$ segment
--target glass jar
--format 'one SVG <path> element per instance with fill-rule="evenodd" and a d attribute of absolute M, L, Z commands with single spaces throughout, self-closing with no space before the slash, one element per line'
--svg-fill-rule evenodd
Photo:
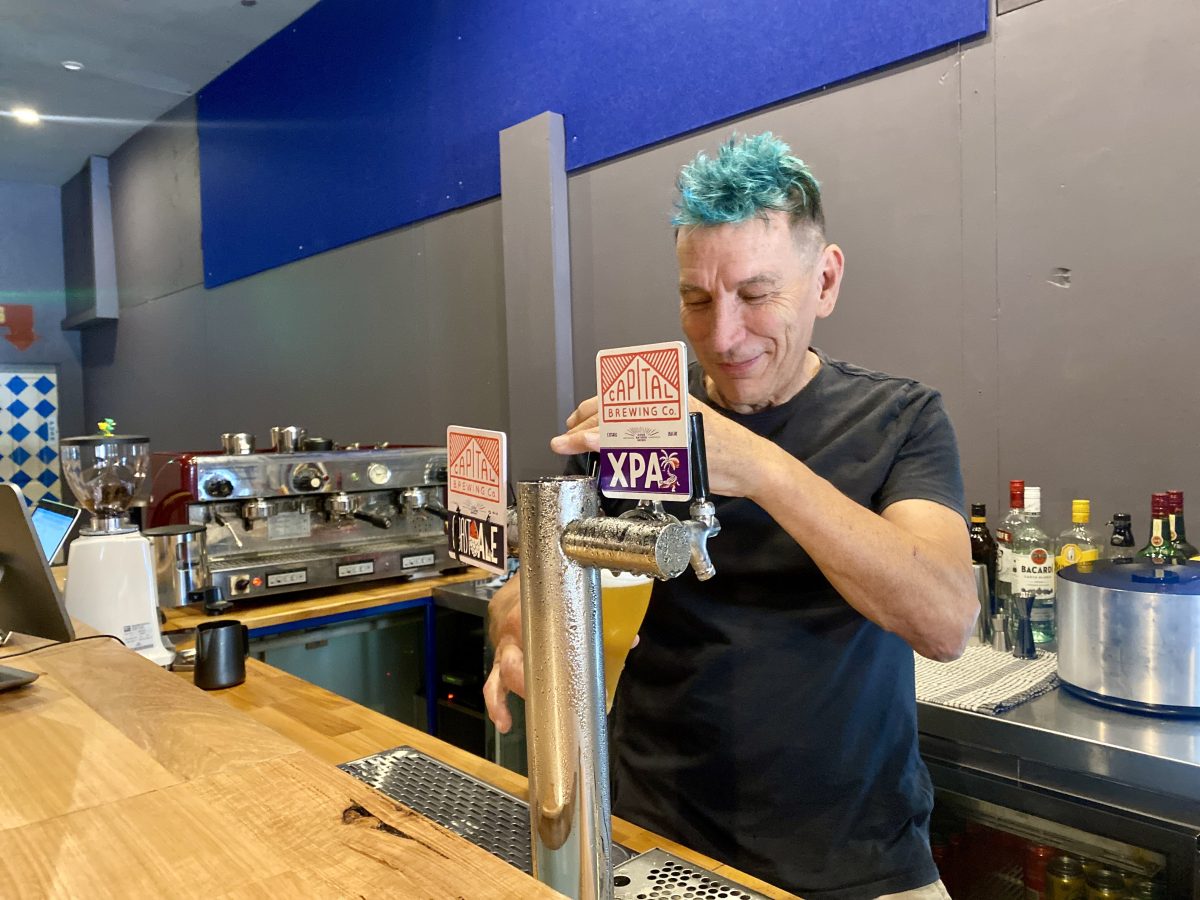
<path fill-rule="evenodd" d="M 1126 900 L 1125 880 L 1121 874 L 1111 869 L 1099 868 L 1087 876 L 1087 900 Z"/>
<path fill-rule="evenodd" d="M 1087 888 L 1082 861 L 1078 858 L 1063 854 L 1055 857 L 1047 864 L 1045 880 L 1045 897 L 1049 900 L 1086 900 Z"/>

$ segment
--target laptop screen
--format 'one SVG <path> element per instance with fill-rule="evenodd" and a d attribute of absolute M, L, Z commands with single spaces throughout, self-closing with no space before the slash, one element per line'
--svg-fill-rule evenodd
<path fill-rule="evenodd" d="M 75 516 L 52 510 L 43 506 L 37 506 L 32 511 L 31 520 L 45 558 L 49 560 L 53 559 L 75 521 Z"/>

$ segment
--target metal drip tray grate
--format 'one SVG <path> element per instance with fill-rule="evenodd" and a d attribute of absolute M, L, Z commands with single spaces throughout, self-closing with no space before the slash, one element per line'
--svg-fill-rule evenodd
<path fill-rule="evenodd" d="M 532 873 L 528 804 L 515 797 L 409 747 L 397 747 L 338 767 L 394 800 L 400 802 L 527 873 Z M 615 900 L 768 900 L 763 896 L 659 849 L 633 857 L 626 847 L 613 843 Z"/>
<path fill-rule="evenodd" d="M 614 900 L 769 900 L 764 895 L 721 877 L 707 870 L 660 849 L 654 849 L 635 857 L 615 868 L 614 888 Z"/>
<path fill-rule="evenodd" d="M 410 747 L 400 747 L 344 764 L 341 768 L 387 796 L 409 807 L 527 873 L 531 872 L 530 829 L 528 807 L 521 800 L 427 756 Z"/>

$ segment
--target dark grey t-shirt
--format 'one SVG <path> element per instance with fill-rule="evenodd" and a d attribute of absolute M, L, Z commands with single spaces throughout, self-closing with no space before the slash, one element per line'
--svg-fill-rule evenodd
<path fill-rule="evenodd" d="M 928 846 L 928 822 L 933 800 L 928 773 L 917 751 L 913 653 L 904 641 L 867 620 L 838 595 L 805 551 L 756 504 L 743 498 L 714 498 L 723 532 L 709 543 L 718 575 L 701 584 L 690 571 L 672 581 L 656 585 L 639 644 L 629 655 L 612 713 L 613 813 L 812 900 L 869 898 L 926 885 L 938 877 Z M 963 513 L 963 488 L 955 437 L 937 392 L 916 382 L 833 361 L 818 351 L 823 366 L 797 397 L 780 406 L 749 415 L 721 412 L 786 449 L 856 502 L 879 513 L 898 500 L 926 498 Z M 707 400 L 700 370 L 693 367 L 690 393 Z"/>

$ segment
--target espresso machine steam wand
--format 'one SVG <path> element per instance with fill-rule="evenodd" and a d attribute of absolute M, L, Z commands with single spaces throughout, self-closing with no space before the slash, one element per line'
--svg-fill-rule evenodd
<path fill-rule="evenodd" d="M 521 588 L 529 765 L 529 798 L 533 874 L 540 881 L 570 897 L 591 900 L 612 900 L 613 890 L 611 816 L 599 581 L 600 567 L 670 580 L 691 565 L 699 579 L 706 580 L 715 574 L 706 542 L 721 529 L 707 495 L 707 472 L 701 415 L 690 415 L 691 470 L 694 499 L 689 510 L 693 519 L 682 521 L 664 511 L 660 502 L 649 502 L 620 517 L 601 517 L 596 477 L 583 476 L 546 478 L 518 484 L 517 506 L 522 566 Z"/>

